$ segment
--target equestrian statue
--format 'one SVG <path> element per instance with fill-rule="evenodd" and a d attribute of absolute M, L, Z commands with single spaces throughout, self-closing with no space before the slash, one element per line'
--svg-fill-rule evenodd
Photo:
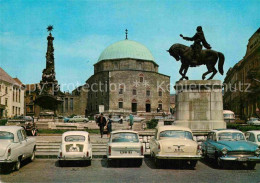
<path fill-rule="evenodd" d="M 224 72 L 223 67 L 225 58 L 223 54 L 219 52 L 212 50 L 210 44 L 208 44 L 204 36 L 204 34 L 201 26 L 198 26 L 196 30 L 197 30 L 196 34 L 192 37 L 184 37 L 181 33 L 180 36 L 185 40 L 190 41 L 194 41 L 194 42 L 190 47 L 180 44 L 173 44 L 168 51 L 170 55 L 176 59 L 176 61 L 182 60 L 181 61 L 182 64 L 179 72 L 182 76 L 181 80 L 185 79 L 187 80 L 189 79 L 186 75 L 187 72 L 189 67 L 196 67 L 202 65 L 206 65 L 208 71 L 203 74 L 202 77 L 203 81 L 206 77 L 206 75 L 212 73 L 212 75 L 207 79 L 209 80 L 213 79 L 213 78 L 217 72 L 215 66 L 218 61 L 218 70 L 222 76 Z M 205 49 L 207 50 L 202 50 L 203 47 L 207 48 Z"/>

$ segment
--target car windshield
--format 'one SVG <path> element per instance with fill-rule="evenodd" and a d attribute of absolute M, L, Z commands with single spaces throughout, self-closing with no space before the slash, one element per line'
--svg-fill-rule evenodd
<path fill-rule="evenodd" d="M 232 114 L 224 114 L 224 118 L 233 118 L 235 116 Z"/>
<path fill-rule="evenodd" d="M 138 135 L 135 133 L 114 133 L 116 134 L 112 134 L 112 142 L 128 142 L 135 143 L 139 142 Z"/>
<path fill-rule="evenodd" d="M 85 140 L 85 136 L 79 135 L 68 135 L 70 136 L 66 136 L 65 139 L 66 142 L 84 142 Z"/>
<path fill-rule="evenodd" d="M 238 132 L 222 132 L 224 133 L 219 133 L 218 136 L 218 140 L 221 141 L 236 141 L 245 140 L 244 135 L 242 133 Z"/>
<path fill-rule="evenodd" d="M 0 131 L 0 141 L 1 139 L 14 141 L 14 134 L 9 132 L 4 131 Z"/>
<path fill-rule="evenodd" d="M 172 138 L 180 138 L 193 139 L 192 137 L 192 133 L 188 131 L 176 130 L 168 130 L 160 132 L 160 138 L 165 138 L 163 137 Z"/>
<path fill-rule="evenodd" d="M 256 118 L 251 118 L 251 121 L 258 121 L 258 119 Z"/>
<path fill-rule="evenodd" d="M 256 136 L 258 137 L 257 138 L 258 142 L 260 142 L 260 134 Z"/>

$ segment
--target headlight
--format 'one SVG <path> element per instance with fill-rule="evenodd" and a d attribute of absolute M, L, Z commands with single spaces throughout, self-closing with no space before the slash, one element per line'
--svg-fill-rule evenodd
<path fill-rule="evenodd" d="M 222 149 L 222 154 L 225 155 L 227 154 L 228 150 L 225 148 Z"/>
<path fill-rule="evenodd" d="M 258 156 L 260 153 L 260 149 L 258 149 L 260 148 L 256 149 L 255 154 Z"/>

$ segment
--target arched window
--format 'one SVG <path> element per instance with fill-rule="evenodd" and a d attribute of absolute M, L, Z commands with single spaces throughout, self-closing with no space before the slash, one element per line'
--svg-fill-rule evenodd
<path fill-rule="evenodd" d="M 142 73 L 140 74 L 139 75 L 139 81 L 142 83 L 144 80 L 144 74 Z"/>
<path fill-rule="evenodd" d="M 123 94 L 124 90 L 124 85 L 120 85 L 119 90 L 119 94 Z"/>
<path fill-rule="evenodd" d="M 162 89 L 160 88 L 158 92 L 158 96 L 162 97 Z"/>

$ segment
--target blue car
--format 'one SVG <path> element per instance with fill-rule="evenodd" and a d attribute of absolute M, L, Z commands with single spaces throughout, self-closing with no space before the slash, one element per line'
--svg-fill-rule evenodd
<path fill-rule="evenodd" d="M 227 163 L 234 162 L 238 162 L 242 164 L 246 164 L 248 169 L 254 169 L 256 165 L 256 163 L 260 163 L 260 150 L 257 145 L 251 142 L 246 141 L 244 134 L 240 131 L 239 130 L 227 129 L 221 129 L 219 130 L 213 130 L 209 133 L 206 141 L 202 143 L 201 148 L 202 152 L 202 156 L 206 159 L 208 158 L 215 159 L 219 168 L 221 168 Z"/>

